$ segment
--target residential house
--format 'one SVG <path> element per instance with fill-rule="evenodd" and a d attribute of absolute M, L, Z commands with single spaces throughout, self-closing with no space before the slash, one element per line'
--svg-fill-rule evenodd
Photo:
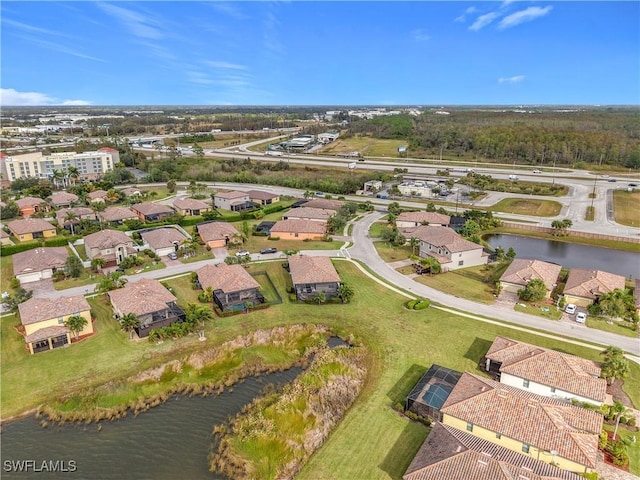
<path fill-rule="evenodd" d="M 336 214 L 335 210 L 316 208 L 312 208 L 303 206 L 303 207 L 292 209 L 283 215 L 282 220 L 297 219 L 314 221 L 326 223 L 328 219 Z"/>
<path fill-rule="evenodd" d="M 439 226 L 449 227 L 451 217 L 449 215 L 441 214 L 436 212 L 418 211 L 413 212 L 403 212 L 398 215 L 395 221 L 397 229 L 417 227 L 422 225 Z"/>
<path fill-rule="evenodd" d="M 438 422 L 432 425 L 429 435 L 420 448 L 403 476 L 403 480 L 549 480 L 583 480 L 583 477 L 575 473 L 561 469 L 537 459 L 508 449 L 447 425 Z"/>
<path fill-rule="evenodd" d="M 142 194 L 142 190 L 136 187 L 128 187 L 120 190 L 120 194 L 121 192 L 125 197 L 139 196 Z"/>
<path fill-rule="evenodd" d="M 297 219 L 289 219 L 276 222 L 270 229 L 270 237 L 274 238 L 296 240 L 322 240 L 326 233 L 326 223 L 317 221 Z"/>
<path fill-rule="evenodd" d="M 583 269 L 571 269 L 569 273 L 563 293 L 565 302 L 575 304 L 579 306 L 585 307 L 591 304 L 600 296 L 613 290 L 625 288 L 625 277 L 623 276 L 599 270 Z"/>
<path fill-rule="evenodd" d="M 91 203 L 105 203 L 108 195 L 107 191 L 98 189 L 100 190 L 95 190 L 87 194 L 87 197 Z"/>
<path fill-rule="evenodd" d="M 225 222 L 212 221 L 214 222 L 201 223 L 196 226 L 196 229 L 200 237 L 205 244 L 211 248 L 217 248 L 224 247 L 229 243 L 236 244 L 241 242 L 241 236 L 234 226 Z"/>
<path fill-rule="evenodd" d="M 74 194 L 62 191 L 56 191 L 58 192 L 53 192 L 50 198 L 50 204 L 55 207 L 70 207 L 78 201 L 78 196 Z"/>
<path fill-rule="evenodd" d="M 131 206 L 132 211 L 138 216 L 139 220 L 146 222 L 156 222 L 164 220 L 167 217 L 174 215 L 175 211 L 171 207 L 157 203 L 147 202 L 138 203 Z"/>
<path fill-rule="evenodd" d="M 557 285 L 558 277 L 562 267 L 559 265 L 535 259 L 524 259 L 516 258 L 511 263 L 507 269 L 500 278 L 500 287 L 504 291 L 516 293 L 520 290 L 525 288 L 530 281 L 535 279 L 542 280 L 546 288 L 546 297 L 549 298 L 553 289 Z"/>
<path fill-rule="evenodd" d="M 90 306 L 83 295 L 53 298 L 32 298 L 18 305 L 19 314 L 25 333 L 25 341 L 31 354 L 49 350 L 69 345 L 74 334 L 64 324 L 69 317 L 77 315 L 84 317 L 88 322 L 78 334 L 78 338 L 94 333 L 90 310 Z"/>
<path fill-rule="evenodd" d="M 136 254 L 133 239 L 120 231 L 107 229 L 85 236 L 84 241 L 86 254 L 89 259 L 102 258 L 105 262 L 105 267 L 110 267 L 118 265 L 127 257 Z"/>
<path fill-rule="evenodd" d="M 414 386 L 407 398 L 405 404 L 405 411 L 410 411 L 422 417 L 440 421 L 442 417 L 440 410 L 453 389 L 461 377 L 462 373 L 439 365 L 433 364 Z"/>
<path fill-rule="evenodd" d="M 302 301 L 311 299 L 321 292 L 328 298 L 333 298 L 337 297 L 338 290 L 340 283 L 340 278 L 329 257 L 321 257 L 302 255 L 297 255 L 288 258 L 290 274 L 297 299 Z"/>
<path fill-rule="evenodd" d="M 127 314 L 132 313 L 139 319 L 139 326 L 134 329 L 140 338 L 147 337 L 152 329 L 167 326 L 177 322 L 183 322 L 186 317 L 185 312 L 176 304 L 177 298 L 156 279 L 144 279 L 137 282 L 128 283 L 122 288 L 110 291 L 108 293 L 115 315 L 118 319 Z"/>
<path fill-rule="evenodd" d="M 41 211 L 48 211 L 50 208 L 44 199 L 38 197 L 26 196 L 15 201 L 16 205 L 17 205 L 21 216 L 28 217 L 32 215 Z"/>
<path fill-rule="evenodd" d="M 207 265 L 197 270 L 196 272 L 200 285 L 203 290 L 212 289 L 214 301 L 222 311 L 229 311 L 242 309 L 246 308 L 247 301 L 255 304 L 264 303 L 264 298 L 260 291 L 260 286 L 256 280 L 250 275 L 242 265 L 228 265 L 224 263 L 214 265 Z"/>
<path fill-rule="evenodd" d="M 11 245 L 12 243 L 10 237 L 10 236 L 7 232 L 2 229 L 0 229 L 0 244 L 3 245 Z"/>
<path fill-rule="evenodd" d="M 249 195 L 250 201 L 258 205 L 262 205 L 263 206 L 272 204 L 278 202 L 280 199 L 279 194 L 262 191 L 256 190 L 252 190 L 245 192 Z"/>
<path fill-rule="evenodd" d="M 363 188 L 364 192 L 370 192 L 375 193 L 381 191 L 383 187 L 383 182 L 379 180 L 372 180 L 364 183 Z"/>
<path fill-rule="evenodd" d="M 590 473 L 595 469 L 599 455 L 598 438 L 603 426 L 603 417 L 601 413 L 574 406 L 567 402 L 539 395 L 469 373 L 463 373 L 440 410 L 443 423 L 495 444 L 549 463 L 553 462 L 560 468 L 579 473 Z"/>
<path fill-rule="evenodd" d="M 59 226 L 65 228 L 69 228 L 72 224 L 75 226 L 79 224 L 83 220 L 92 221 L 96 221 L 97 219 L 95 212 L 91 209 L 86 207 L 73 207 L 71 208 L 62 208 L 56 211 L 56 220 Z M 68 214 L 72 214 L 70 218 L 67 218 Z"/>
<path fill-rule="evenodd" d="M 344 202 L 340 201 L 321 198 L 313 198 L 313 199 L 306 201 L 302 206 L 310 208 L 318 208 L 330 210 L 339 211 L 344 204 Z"/>
<path fill-rule="evenodd" d="M 107 207 L 104 211 L 97 213 L 97 217 L 98 217 L 100 221 L 116 226 L 121 225 L 128 220 L 134 220 L 138 219 L 137 214 L 130 209 L 122 206 L 110 206 L 112 207 Z"/>
<path fill-rule="evenodd" d="M 13 270 L 14 276 L 19 280 L 21 284 L 52 278 L 54 273 L 59 269 L 65 268 L 66 262 L 69 255 L 67 248 L 63 247 L 43 247 L 17 253 L 13 255 Z"/>
<path fill-rule="evenodd" d="M 150 249 L 159 256 L 165 256 L 172 252 L 177 251 L 180 245 L 191 238 L 186 236 L 178 229 L 170 227 L 159 228 L 142 232 L 140 237 L 144 240 L 145 247 Z"/>
<path fill-rule="evenodd" d="M 442 271 L 454 270 L 488 263 L 488 254 L 485 253 L 482 246 L 467 240 L 450 228 L 438 226 L 421 226 L 415 228 L 407 237 L 416 237 L 420 242 L 419 256 L 423 258 L 429 256 L 435 258 L 442 265 Z"/>
<path fill-rule="evenodd" d="M 485 370 L 495 376 L 500 382 L 514 387 L 523 389 L 539 395 L 568 400 L 575 400 L 598 405 L 602 405 L 606 396 L 606 379 L 599 378 L 601 370 L 597 363 L 586 359 L 498 336 L 490 347 L 483 360 Z"/>
<path fill-rule="evenodd" d="M 256 205 L 251 201 L 250 196 L 248 192 L 234 191 L 228 192 L 219 192 L 214 195 L 214 207 L 237 212 L 255 208 Z"/>
<path fill-rule="evenodd" d="M 180 198 L 174 200 L 173 205 L 177 212 L 182 215 L 189 216 L 196 216 L 200 215 L 205 212 L 213 210 L 212 209 L 211 205 L 203 201 L 191 198 Z"/>
<path fill-rule="evenodd" d="M 15 220 L 8 223 L 7 226 L 10 231 L 19 241 L 24 242 L 42 238 L 51 238 L 57 235 L 55 226 L 43 219 L 26 218 L 28 219 Z"/>

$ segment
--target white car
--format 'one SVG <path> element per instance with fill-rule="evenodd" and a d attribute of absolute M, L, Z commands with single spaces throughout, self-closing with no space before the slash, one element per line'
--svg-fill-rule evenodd
<path fill-rule="evenodd" d="M 565 311 L 566 313 L 571 315 L 575 313 L 577 308 L 578 307 L 574 304 L 571 304 L 571 303 L 566 306 Z"/>
<path fill-rule="evenodd" d="M 579 312 L 576 316 L 576 317 L 575 321 L 579 323 L 584 323 L 586 322 L 587 314 L 583 312 Z"/>
<path fill-rule="evenodd" d="M 235 254 L 237 257 L 241 257 L 250 256 L 250 252 L 246 250 L 243 250 L 239 251 Z"/>
<path fill-rule="evenodd" d="M 536 170 L 538 169 L 532 171 L 534 172 L 531 173 L 538 174 L 542 173 L 542 171 L 540 170 Z"/>

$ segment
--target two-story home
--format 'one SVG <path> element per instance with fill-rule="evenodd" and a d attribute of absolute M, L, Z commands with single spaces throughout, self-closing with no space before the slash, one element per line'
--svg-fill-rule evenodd
<path fill-rule="evenodd" d="M 71 344 L 72 336 L 82 337 L 93 333 L 93 327 L 90 310 L 90 306 L 83 295 L 54 298 L 32 298 L 18 305 L 18 309 L 25 336 L 25 341 L 31 354 L 54 349 Z M 73 333 L 64 325 L 68 318 L 76 315 L 84 317 L 87 321 L 86 326 L 79 332 Z"/>
<path fill-rule="evenodd" d="M 298 300 L 303 301 L 311 299 L 321 292 L 328 298 L 336 298 L 340 282 L 340 278 L 329 257 L 321 257 L 302 255 L 297 255 L 288 258 L 289 268 L 294 290 Z"/>
<path fill-rule="evenodd" d="M 251 202 L 263 206 L 272 204 L 278 202 L 280 199 L 278 194 L 263 191 L 255 190 L 251 190 L 246 192 L 249 196 Z"/>
<path fill-rule="evenodd" d="M 563 293 L 564 297 L 566 303 L 572 303 L 582 307 L 586 307 L 593 303 L 600 296 L 616 289 L 625 289 L 625 277 L 615 274 L 599 270 L 585 269 L 571 269 L 569 273 Z"/>
<path fill-rule="evenodd" d="M 41 211 L 49 211 L 50 208 L 46 201 L 38 197 L 26 196 L 15 201 L 16 205 L 17 205 L 21 215 L 24 217 L 28 217 L 32 215 Z"/>
<path fill-rule="evenodd" d="M 90 221 L 96 221 L 97 219 L 95 212 L 91 209 L 86 207 L 73 207 L 71 208 L 62 208 L 56 211 L 56 221 L 60 227 L 70 229 L 71 225 L 76 226 L 83 220 Z"/>
<path fill-rule="evenodd" d="M 29 218 L 25 219 L 15 220 L 8 223 L 7 226 L 13 236 L 17 238 L 19 241 L 24 242 L 43 238 L 45 239 L 54 237 L 57 235 L 56 228 L 50 223 L 43 219 L 33 218 Z"/>
<path fill-rule="evenodd" d="M 97 213 L 97 216 L 102 222 L 116 226 L 121 225 L 128 220 L 134 220 L 138 219 L 137 214 L 130 209 L 122 206 L 109 206 L 104 211 Z"/>
<path fill-rule="evenodd" d="M 107 292 L 117 320 L 130 313 L 134 314 L 139 320 L 139 325 L 135 330 L 139 338 L 147 337 L 152 329 L 167 326 L 177 322 L 183 322 L 186 317 L 185 312 L 176 304 L 177 298 L 156 279 L 144 279 L 136 282 L 128 283 L 122 288 Z"/>
<path fill-rule="evenodd" d="M 212 289 L 214 302 L 223 311 L 229 311 L 242 309 L 246 308 L 247 302 L 251 302 L 254 305 L 264 302 L 264 298 L 260 291 L 260 285 L 246 270 L 242 265 L 228 265 L 224 263 L 214 265 L 207 265 L 197 270 L 196 272 L 199 284 L 203 290 Z"/>
<path fill-rule="evenodd" d="M 105 267 L 109 267 L 119 265 L 123 259 L 131 255 L 135 255 L 136 251 L 133 239 L 120 231 L 107 229 L 88 235 L 84 238 L 84 242 L 86 254 L 89 259 L 102 258 L 105 262 Z"/>
<path fill-rule="evenodd" d="M 62 191 L 56 191 L 58 192 L 53 192 L 50 198 L 50 204 L 55 207 L 59 208 L 60 207 L 70 207 L 78 201 L 78 196 L 74 194 Z"/>
<path fill-rule="evenodd" d="M 403 212 L 398 215 L 395 221 L 397 229 L 414 228 L 422 225 L 441 226 L 447 227 L 450 223 L 451 218 L 449 215 L 441 214 L 436 212 L 418 211 L 412 212 Z"/>
<path fill-rule="evenodd" d="M 500 278 L 500 285 L 502 290 L 514 293 L 525 288 L 530 281 L 535 279 L 542 280 L 546 288 L 546 297 L 549 298 L 553 289 L 557 285 L 558 277 L 562 268 L 560 265 L 535 259 L 524 259 L 516 258 L 511 263 L 507 269 Z"/>
<path fill-rule="evenodd" d="M 132 211 L 137 215 L 139 220 L 145 222 L 156 222 L 164 220 L 167 217 L 174 215 L 175 211 L 171 207 L 157 203 L 149 202 L 141 202 L 143 203 L 138 203 L 131 206 Z"/>
<path fill-rule="evenodd" d="M 326 222 L 298 219 L 288 219 L 276 222 L 270 229 L 270 237 L 275 238 L 293 240 L 322 240 L 326 233 Z"/>
<path fill-rule="evenodd" d="M 172 252 L 176 252 L 180 245 L 189 239 L 178 229 L 170 227 L 166 227 L 164 228 L 158 228 L 142 232 L 141 237 L 144 242 L 145 248 L 148 248 L 159 256 L 165 256 Z"/>
<path fill-rule="evenodd" d="M 334 216 L 337 212 L 333 210 L 307 207 L 304 206 L 292 209 L 283 215 L 282 220 L 295 219 L 308 220 L 327 223 L 328 219 Z"/>
<path fill-rule="evenodd" d="M 568 400 L 574 400 L 602 405 L 606 397 L 606 380 L 600 377 L 601 369 L 597 363 L 586 359 L 498 336 L 494 341 L 483 359 L 485 370 L 498 378 L 500 382 L 514 387 L 523 389 L 539 395 Z"/>
<path fill-rule="evenodd" d="M 17 253 L 13 255 L 13 272 L 15 277 L 19 280 L 21 284 L 52 278 L 54 273 L 60 269 L 64 269 L 69 255 L 67 248 L 63 247 L 39 247 L 39 248 Z"/>
<path fill-rule="evenodd" d="M 201 223 L 196 226 L 196 231 L 204 243 L 211 248 L 216 248 L 225 247 L 228 243 L 236 244 L 241 242 L 241 236 L 234 226 L 228 223 L 213 221 L 214 222 Z"/>
<path fill-rule="evenodd" d="M 228 192 L 219 192 L 214 195 L 214 204 L 216 208 L 218 208 L 237 212 L 255 208 L 256 205 L 251 201 L 250 196 L 248 192 L 234 191 Z"/>
<path fill-rule="evenodd" d="M 424 258 L 428 256 L 435 258 L 441 265 L 442 271 L 446 271 L 469 267 L 488 263 L 488 256 L 484 251 L 482 246 L 467 240 L 450 228 L 437 226 L 421 226 L 414 229 L 407 237 L 412 237 L 417 238 L 420 242 L 419 256 Z"/>
<path fill-rule="evenodd" d="M 177 212 L 185 216 L 197 216 L 212 209 L 211 205 L 201 200 L 190 198 L 178 198 L 174 200 L 173 205 Z"/>

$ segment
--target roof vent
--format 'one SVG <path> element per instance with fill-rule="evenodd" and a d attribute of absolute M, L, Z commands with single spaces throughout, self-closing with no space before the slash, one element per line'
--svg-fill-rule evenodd
<path fill-rule="evenodd" d="M 478 463 L 485 466 L 488 465 L 488 462 L 481 459 L 480 460 L 479 458 Z"/>
<path fill-rule="evenodd" d="M 456 453 L 460 453 L 462 449 L 462 445 L 458 445 L 456 449 Z"/>

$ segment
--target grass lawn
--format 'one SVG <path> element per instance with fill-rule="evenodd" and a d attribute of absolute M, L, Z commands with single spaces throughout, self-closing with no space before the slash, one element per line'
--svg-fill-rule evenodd
<path fill-rule="evenodd" d="M 402 140 L 379 139 L 363 136 L 355 136 L 347 139 L 340 138 L 324 147 L 320 151 L 321 154 L 335 154 L 339 155 L 348 152 L 358 151 L 361 154 L 367 156 L 376 156 L 393 157 L 399 160 L 397 148 L 407 144 Z"/>
<path fill-rule="evenodd" d="M 630 446 L 626 449 L 629 457 L 629 470 L 636 473 L 640 472 L 640 441 L 637 440 L 639 436 L 638 432 L 632 432 L 623 428 L 618 428 L 617 437 L 627 439 L 631 441 Z M 605 423 L 604 428 L 605 430 L 613 432 L 616 426 L 612 425 L 606 425 Z M 632 439 L 634 436 L 636 439 L 635 444 Z"/>
<path fill-rule="evenodd" d="M 369 236 L 372 238 L 379 238 L 381 237 L 384 230 L 388 226 L 387 222 L 376 222 L 371 224 L 369 231 Z"/>
<path fill-rule="evenodd" d="M 486 283 L 479 277 L 475 277 L 456 270 L 436 275 L 422 275 L 413 279 L 417 282 L 447 293 L 484 304 L 491 304 L 495 301 L 493 283 Z M 472 267 L 471 268 L 476 269 L 479 267 Z"/>
<path fill-rule="evenodd" d="M 386 242 L 381 241 L 373 243 L 375 247 L 379 256 L 387 263 L 402 260 L 408 259 L 412 254 L 412 250 L 410 246 L 396 247 Z"/>
<path fill-rule="evenodd" d="M 74 245 L 75 250 L 77 251 L 80 257 L 83 261 L 85 261 L 89 260 L 86 254 L 86 249 L 84 244 L 77 244 L 79 245 Z"/>
<path fill-rule="evenodd" d="M 521 301 L 513 306 L 515 311 L 516 311 L 538 316 L 554 320 L 558 320 L 563 316 L 563 312 L 556 309 L 557 308 L 553 305 L 542 306 L 530 304 L 526 302 Z M 546 312 L 543 308 L 547 308 Z"/>
<path fill-rule="evenodd" d="M 139 254 L 138 257 L 142 259 L 144 263 L 141 265 L 130 268 L 125 270 L 125 275 L 130 275 L 148 271 L 158 270 L 167 267 L 162 261 L 157 261 L 151 258 L 144 254 Z"/>
<path fill-rule="evenodd" d="M 177 304 L 183 308 L 186 308 L 189 303 L 198 304 L 198 305 L 202 304 L 198 299 L 198 294 L 201 290 L 192 288 L 192 283 L 189 274 L 183 276 L 164 281 L 165 280 L 161 280 L 162 283 L 171 288 L 174 294 L 177 298 Z"/>
<path fill-rule="evenodd" d="M 83 269 L 81 275 L 77 278 L 69 278 L 53 283 L 54 289 L 56 290 L 60 290 L 87 285 L 91 285 L 97 282 L 99 275 L 93 272 L 89 269 Z M 91 287 L 90 290 L 94 290 Z"/>
<path fill-rule="evenodd" d="M 6 291 L 10 293 L 14 293 L 14 289 L 10 285 L 10 280 L 14 277 L 13 268 L 13 256 L 5 256 L 0 259 L 0 277 L 2 280 L 2 284 L 1 288 L 3 292 Z"/>
<path fill-rule="evenodd" d="M 620 224 L 635 227 L 640 227 L 640 191 L 636 190 L 632 192 L 621 190 L 616 190 L 613 192 L 614 212 L 615 221 Z"/>
<path fill-rule="evenodd" d="M 638 332 L 633 329 L 630 322 L 622 321 L 613 321 L 611 324 L 607 323 L 607 319 L 600 317 L 588 316 L 586 322 L 587 327 L 627 336 L 632 337 L 638 337 Z"/>
<path fill-rule="evenodd" d="M 595 207 L 588 206 L 590 207 L 587 207 L 585 215 L 585 220 L 588 221 L 594 221 L 595 217 Z"/>
<path fill-rule="evenodd" d="M 545 217 L 550 217 L 559 215 L 562 206 L 559 202 L 547 200 L 543 200 L 519 198 L 505 198 L 492 206 L 491 210 L 514 214 L 540 216 Z"/>

